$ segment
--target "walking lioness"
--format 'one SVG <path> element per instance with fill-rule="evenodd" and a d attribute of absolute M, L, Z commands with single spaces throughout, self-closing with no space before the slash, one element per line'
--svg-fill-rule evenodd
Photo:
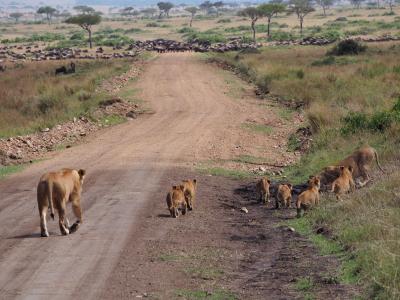
<path fill-rule="evenodd" d="M 83 182 L 86 170 L 62 169 L 56 172 L 50 172 L 43 175 L 40 179 L 37 189 L 37 199 L 40 218 L 41 236 L 44 237 L 48 237 L 49 235 L 46 222 L 46 216 L 48 208 L 50 208 L 50 216 L 54 221 L 54 206 L 58 212 L 59 218 L 59 226 L 62 235 L 67 235 L 76 231 L 82 222 L 82 212 L 80 202 Z M 66 204 L 69 202 L 72 203 L 73 214 L 79 219 L 69 228 L 69 222 L 66 216 Z"/>

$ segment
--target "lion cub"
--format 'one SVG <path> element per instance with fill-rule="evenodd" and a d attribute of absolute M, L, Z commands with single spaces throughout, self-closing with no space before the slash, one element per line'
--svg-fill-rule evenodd
<path fill-rule="evenodd" d="M 266 204 L 270 202 L 270 194 L 269 190 L 271 181 L 266 177 L 264 177 L 258 181 L 256 185 L 256 191 L 259 196 L 259 198 L 260 202 L 264 202 L 264 204 Z"/>
<path fill-rule="evenodd" d="M 177 186 L 173 186 L 169 193 L 167 195 L 166 199 L 167 205 L 171 215 L 171 217 L 177 218 L 179 214 L 179 209 L 181 209 L 183 215 L 187 214 L 186 213 L 187 206 L 184 193 L 184 185 L 181 185 Z"/>
<path fill-rule="evenodd" d="M 303 210 L 307 210 L 313 206 L 318 205 L 320 200 L 319 195 L 320 183 L 320 179 L 317 177 L 312 177 L 314 178 L 310 178 L 308 182 L 309 186 L 307 190 L 303 191 L 298 197 L 296 203 L 297 213 L 297 217 L 301 217 L 302 216 L 302 212 Z"/>
<path fill-rule="evenodd" d="M 292 194 L 292 185 L 290 184 L 279 184 L 277 191 L 276 198 L 276 204 L 275 206 L 277 210 L 278 208 L 279 210 L 280 206 L 288 208 L 292 207 L 291 206 Z"/>
<path fill-rule="evenodd" d="M 193 210 L 194 203 L 196 194 L 197 183 L 196 179 L 192 179 L 194 180 L 183 180 L 182 185 L 183 183 L 184 189 L 184 193 L 185 199 L 187 206 L 190 211 Z"/>
<path fill-rule="evenodd" d="M 337 200 L 341 200 L 340 195 L 355 190 L 355 185 L 352 174 L 353 172 L 353 167 L 351 166 L 340 166 L 340 176 L 332 183 L 332 187 L 331 192 L 334 192 L 336 196 Z"/>

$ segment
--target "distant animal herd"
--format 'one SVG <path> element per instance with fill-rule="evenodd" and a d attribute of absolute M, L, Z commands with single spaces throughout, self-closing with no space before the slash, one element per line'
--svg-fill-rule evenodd
<path fill-rule="evenodd" d="M 67 235 L 76 231 L 82 223 L 81 194 L 86 171 L 82 169 L 61 169 L 61 170 L 44 174 L 40 179 L 37 189 L 37 199 L 40 219 L 41 237 L 49 237 L 46 220 L 46 216 L 49 209 L 51 217 L 54 221 L 54 209 L 58 211 L 60 231 L 62 235 Z M 325 167 L 320 173 L 310 176 L 305 188 L 299 194 L 295 202 L 298 217 L 302 216 L 304 212 L 319 204 L 321 191 L 329 191 L 335 194 L 338 200 L 343 201 L 344 195 L 355 190 L 356 182 L 361 188 L 371 180 L 370 171 L 371 163 L 375 160 L 379 169 L 384 172 L 379 162 L 378 155 L 375 149 L 368 145 L 359 149 L 335 165 Z M 196 197 L 197 179 L 187 179 L 171 187 L 166 196 L 166 203 L 171 217 L 176 218 L 181 214 L 185 215 L 189 211 L 193 210 Z M 268 177 L 262 177 L 255 185 L 256 196 L 260 202 L 267 204 L 271 201 L 271 196 L 275 197 L 275 209 L 292 208 L 293 185 L 287 182 L 278 184 L 274 186 Z M 72 203 L 72 210 L 77 219 L 71 226 L 66 216 L 66 207 L 68 203 Z"/>

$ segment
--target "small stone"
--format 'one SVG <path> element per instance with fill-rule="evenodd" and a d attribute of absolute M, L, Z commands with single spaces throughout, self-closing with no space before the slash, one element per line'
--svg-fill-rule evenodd
<path fill-rule="evenodd" d="M 287 231 L 295 232 L 295 229 L 294 228 L 289 226 L 287 229 L 289 230 Z"/>
<path fill-rule="evenodd" d="M 44 132 L 48 132 L 51 130 L 49 128 L 45 128 L 40 131 Z"/>
<path fill-rule="evenodd" d="M 266 168 L 261 166 L 259 167 L 259 171 L 264 172 L 266 172 Z"/>
<path fill-rule="evenodd" d="M 86 136 L 86 132 L 80 132 L 80 136 Z"/>
<path fill-rule="evenodd" d="M 245 213 L 247 214 L 248 213 L 248 209 L 246 207 L 242 207 L 240 210 Z"/>

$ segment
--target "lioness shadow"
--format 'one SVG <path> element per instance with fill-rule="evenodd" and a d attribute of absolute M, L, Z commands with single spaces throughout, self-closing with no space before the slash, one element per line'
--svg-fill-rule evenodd
<path fill-rule="evenodd" d="M 37 238 L 41 238 L 41 234 L 39 233 L 33 233 L 29 234 L 27 234 L 19 235 L 6 238 L 8 239 L 26 239 Z M 56 235 L 58 234 L 52 233 L 49 234 L 52 235 Z"/>
<path fill-rule="evenodd" d="M 160 218 L 170 218 L 171 217 L 170 214 L 158 214 L 157 217 Z"/>

